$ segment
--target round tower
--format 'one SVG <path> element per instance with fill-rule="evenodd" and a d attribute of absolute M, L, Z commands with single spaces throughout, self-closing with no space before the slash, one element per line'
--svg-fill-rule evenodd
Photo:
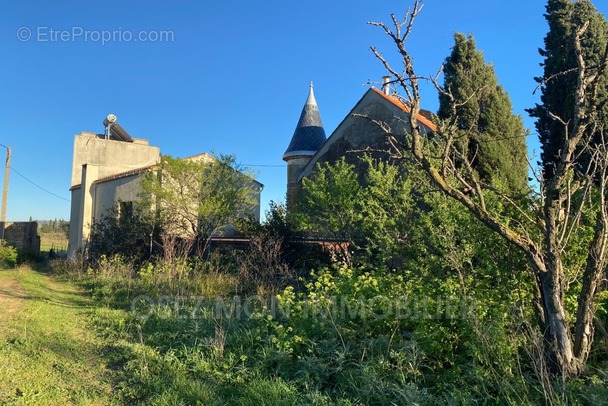
<path fill-rule="evenodd" d="M 312 82 L 311 82 L 307 99 L 303 108 L 297 125 L 288 147 L 283 156 L 283 160 L 287 162 L 287 209 L 289 210 L 293 208 L 296 202 L 298 191 L 300 187 L 300 176 L 304 168 L 326 140 L 326 135 L 322 123 L 319 110 L 314 95 Z"/>

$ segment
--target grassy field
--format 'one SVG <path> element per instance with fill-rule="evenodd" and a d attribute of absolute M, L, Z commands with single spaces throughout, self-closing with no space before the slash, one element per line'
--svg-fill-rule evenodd
<path fill-rule="evenodd" d="M 64 277 L 23 266 L 15 270 L 0 270 L 0 366 L 0 405 L 112 405 L 116 404 L 159 405 L 280 405 L 311 404 L 294 386 L 274 377 L 267 377 L 258 370 L 250 370 L 245 364 L 247 349 L 255 345 L 256 339 L 248 329 L 241 329 L 240 323 L 231 326 L 213 316 L 208 303 L 200 303 L 200 317 L 183 317 L 185 310 L 176 313 L 172 305 L 155 309 L 147 320 L 142 320 L 131 306 L 133 297 L 146 293 L 156 296 L 161 292 L 171 292 L 175 286 L 155 276 L 144 284 L 137 279 L 82 275 L 80 287 L 66 281 Z M 220 275 L 195 278 L 196 291 L 186 293 L 206 296 L 231 290 L 235 282 Z M 238 351 L 228 350 L 225 335 L 236 328 L 240 330 Z"/>
<path fill-rule="evenodd" d="M 56 251 L 63 251 L 67 250 L 68 240 L 66 235 L 64 231 L 52 232 L 43 232 L 39 231 L 40 238 L 41 242 L 41 252 L 48 252 L 52 248 Z"/>
<path fill-rule="evenodd" d="M 0 306 L 3 310 L 0 315 L 0 404 L 15 405 L 105 405 L 118 404 L 113 397 L 104 353 L 105 343 L 93 333 L 89 325 L 92 302 L 83 294 L 82 290 L 70 284 L 56 281 L 45 273 L 23 266 L 15 270 L 0 270 Z"/>
<path fill-rule="evenodd" d="M 291 288 L 281 292 L 280 304 L 289 315 L 271 312 L 272 307 L 263 307 L 259 293 L 242 291 L 236 276 L 205 268 L 196 271 L 182 264 L 156 263 L 137 266 L 119 257 L 103 258 L 97 268 L 78 269 L 68 262 L 50 261 L 37 270 L 24 266 L 11 270 L 0 270 L 0 405 L 248 405 L 427 405 L 494 404 L 517 405 L 608 405 L 608 376 L 602 363 L 596 361 L 598 368 L 584 380 L 575 380 L 551 398 L 531 375 L 501 372 L 490 362 L 492 375 L 486 375 L 485 364 L 469 363 L 465 369 L 450 369 L 442 375 L 432 371 L 432 351 L 425 353 L 420 340 L 397 336 L 394 324 L 380 318 L 358 316 L 354 319 L 323 311 L 324 307 L 309 307 L 313 302 L 324 305 L 332 295 L 359 298 L 362 289 L 389 296 L 401 282 L 373 283 L 380 277 L 348 270 L 320 273 L 307 286 L 307 296 L 298 298 Z M 425 320 L 430 328 L 456 319 Z M 441 351 L 445 343 L 441 342 L 430 350 Z M 496 351 L 493 343 L 483 349 Z"/>

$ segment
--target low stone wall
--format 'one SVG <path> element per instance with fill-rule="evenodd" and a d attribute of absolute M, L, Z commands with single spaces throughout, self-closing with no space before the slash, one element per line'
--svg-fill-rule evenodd
<path fill-rule="evenodd" d="M 4 240 L 18 249 L 27 250 L 40 255 L 40 237 L 37 233 L 37 222 L 6 222 L 4 223 L 0 222 L 0 230 L 4 229 Z"/>

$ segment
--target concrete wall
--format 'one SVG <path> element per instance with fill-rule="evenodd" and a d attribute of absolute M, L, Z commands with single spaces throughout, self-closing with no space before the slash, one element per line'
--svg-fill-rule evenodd
<path fill-rule="evenodd" d="M 100 179 L 160 163 L 160 151 L 158 147 L 149 146 L 146 140 L 137 139 L 132 143 L 107 139 L 97 134 L 84 132 L 75 136 L 74 143 L 73 163 L 71 183 L 72 197 L 72 204 L 70 218 L 70 234 L 68 250 L 68 255 L 71 256 L 77 252 L 89 238 L 90 228 L 99 211 L 109 204 L 110 197 L 98 194 L 96 183 Z"/>
<path fill-rule="evenodd" d="M 141 177 L 140 173 L 109 180 L 99 183 L 92 183 L 87 186 L 88 193 L 83 192 L 82 185 L 72 189 L 70 225 L 70 236 L 68 248 L 68 256 L 73 256 L 83 245 L 89 237 L 92 224 L 96 221 L 101 220 L 103 216 L 109 214 L 111 209 L 120 201 L 127 202 L 133 202 L 139 200 Z M 83 223 L 83 218 L 90 218 L 89 223 Z M 86 201 L 90 197 L 90 202 L 83 204 L 83 197 Z M 85 206 L 89 206 L 89 211 L 85 210 Z"/>
<path fill-rule="evenodd" d="M 0 222 L 0 229 L 4 226 L 4 239 L 10 244 L 18 249 L 31 251 L 36 254 L 40 254 L 40 238 L 37 232 L 37 222 L 6 222 L 4 223 Z"/>
<path fill-rule="evenodd" d="M 160 161 L 160 149 L 157 147 L 149 146 L 147 141 L 139 139 L 132 143 L 123 142 L 104 138 L 94 133 L 85 132 L 75 136 L 71 185 L 73 187 L 81 182 L 82 165 L 87 164 L 99 166 L 98 178 L 103 178 L 109 176 L 156 164 Z"/>
<path fill-rule="evenodd" d="M 115 206 L 119 201 L 126 202 L 135 202 L 140 200 L 141 184 L 141 175 L 137 174 L 103 182 L 96 185 L 95 194 L 94 212 L 93 217 L 96 220 L 100 220 L 103 216 L 108 214 Z"/>
<path fill-rule="evenodd" d="M 81 193 L 80 202 L 81 204 L 79 208 L 80 216 L 82 220 L 80 229 L 75 231 L 78 233 L 78 240 L 83 244 L 89 239 L 90 231 L 93 224 L 93 207 L 95 200 L 95 187 L 94 183 L 99 177 L 99 168 L 97 165 L 89 164 L 84 164 L 82 167 Z"/>
<path fill-rule="evenodd" d="M 81 199 L 82 192 L 80 187 L 76 187 L 71 189 L 71 199 L 70 222 L 68 246 L 68 256 L 71 257 L 75 254 L 80 247 L 79 234 L 77 231 L 82 229 L 82 219 L 80 215 Z"/>

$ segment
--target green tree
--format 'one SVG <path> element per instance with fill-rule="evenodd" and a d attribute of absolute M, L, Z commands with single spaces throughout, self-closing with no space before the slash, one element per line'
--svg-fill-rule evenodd
<path fill-rule="evenodd" d="M 302 183 L 302 193 L 297 202 L 297 220 L 300 227 L 319 236 L 353 241 L 358 230 L 358 225 L 361 219 L 358 202 L 361 197 L 362 189 L 353 166 L 342 159 L 334 164 L 325 163 L 317 166 L 313 178 L 303 178 Z"/>
<path fill-rule="evenodd" d="M 406 43 L 412 32 L 413 23 L 421 9 L 421 0 L 415 0 L 413 7 L 401 22 L 392 15 L 392 28 L 381 22 L 372 24 L 382 29 L 396 47 L 400 60 L 398 70 L 374 47 L 370 48 L 375 56 L 393 76 L 407 97 L 406 102 L 411 113 L 407 119 L 408 129 L 399 142 L 403 154 L 409 154 L 427 175 L 433 184 L 450 198 L 466 207 L 472 215 L 519 250 L 533 273 L 535 294 L 533 306 L 545 347 L 544 360 L 552 372 L 573 375 L 584 373 L 594 339 L 594 319 L 598 294 L 602 292 L 608 256 L 608 140 L 602 137 L 593 138 L 597 132 L 604 129 L 602 93 L 605 89 L 608 54 L 597 65 L 592 56 L 582 51 L 591 25 L 587 19 L 577 27 L 574 13 L 570 14 L 573 22 L 573 35 L 564 41 L 570 41 L 577 57 L 575 73 L 576 87 L 574 102 L 570 113 L 571 121 L 552 115 L 558 125 L 554 137 L 558 152 L 550 171 L 546 170 L 540 191 L 540 199 L 531 200 L 522 205 L 511 199 L 505 199 L 504 203 L 512 206 L 518 217 L 514 217 L 490 203 L 492 194 L 471 168 L 472 164 L 466 155 L 460 154 L 457 145 L 459 133 L 451 126 L 439 125 L 431 143 L 427 141 L 418 124 L 421 101 L 418 76 Z M 577 165 L 581 152 L 589 153 L 588 175 L 583 177 Z M 585 257 L 582 266 L 570 267 L 567 260 L 575 250 Z M 576 305 L 571 307 L 567 302 L 568 292 L 575 282 L 578 286 Z M 577 235 L 589 236 L 581 244 Z"/>
<path fill-rule="evenodd" d="M 473 37 L 457 33 L 454 35 L 455 43 L 451 54 L 444 63 L 444 88 L 446 92 L 439 94 L 439 107 L 438 116 L 456 127 L 459 150 L 466 155 L 482 181 L 513 195 L 519 194 L 527 188 L 527 149 L 525 139 L 527 132 L 524 128 L 522 118 L 514 114 L 509 96 L 498 83 L 493 67 L 485 63 L 482 52 L 478 51 Z"/>
<path fill-rule="evenodd" d="M 220 234 L 236 223 L 239 219 L 253 211 L 257 204 L 257 195 L 260 187 L 251 174 L 245 172 L 237 165 L 235 156 L 221 155 L 217 157 L 196 159 L 179 159 L 164 155 L 157 170 L 149 172 L 142 182 L 145 206 L 155 208 L 158 221 L 164 231 L 164 235 L 181 237 L 179 238 L 202 244 L 199 248 L 206 249 L 209 240 L 213 235 Z"/>
<path fill-rule="evenodd" d="M 367 259 L 381 265 L 392 267 L 401 261 L 404 253 L 404 247 L 409 244 L 411 237 L 411 229 L 409 225 L 413 221 L 416 207 L 420 202 L 420 191 L 424 184 L 428 185 L 428 181 L 420 178 L 420 173 L 415 168 L 408 166 L 403 162 L 399 164 L 376 160 L 366 156 L 361 159 L 361 164 L 365 168 L 363 184 L 364 190 L 358 201 L 361 218 L 361 244 L 365 251 Z"/>
<path fill-rule="evenodd" d="M 348 241 L 358 258 L 366 262 L 371 261 L 379 265 L 386 265 L 398 259 L 408 235 L 407 223 L 411 220 L 414 206 L 411 190 L 413 173 L 406 174 L 405 167 L 375 160 L 368 156 L 362 156 L 359 162 L 361 171 L 342 159 L 333 164 L 327 163 L 317 166 L 313 176 L 302 180 L 302 192 L 299 197 L 296 217 L 299 227 L 307 232 L 312 232 L 321 237 L 328 237 Z"/>
<path fill-rule="evenodd" d="M 11 268 L 15 266 L 17 262 L 18 254 L 17 249 L 10 245 L 4 240 L 0 240 L 0 270 L 3 268 Z"/>
<path fill-rule="evenodd" d="M 603 16 L 599 14 L 591 2 L 587 0 L 576 1 L 568 0 L 549 0 L 546 6 L 546 19 L 550 28 L 544 40 L 544 49 L 538 50 L 544 59 L 542 64 L 544 71 L 542 77 L 535 78 L 541 88 L 541 103 L 528 110 L 529 114 L 537 119 L 535 123 L 542 149 L 541 159 L 545 180 L 553 175 L 558 155 L 562 149 L 563 123 L 567 123 L 568 132 L 572 132 L 576 123 L 574 119 L 574 109 L 576 102 L 578 83 L 578 62 L 573 39 L 577 30 L 588 22 L 588 26 L 581 39 L 581 52 L 590 75 L 597 73 L 603 60 L 608 39 L 608 24 Z M 603 77 L 598 88 L 599 93 L 593 107 L 601 122 L 608 123 L 608 90 L 608 80 Z M 579 170 L 585 173 L 590 162 L 589 154 L 584 154 L 578 159 Z"/>
<path fill-rule="evenodd" d="M 515 364 L 520 336 L 512 332 L 530 318 L 530 310 L 524 315 L 518 303 L 531 299 L 531 287 L 523 258 L 503 240 L 479 222 L 466 210 L 441 194 L 413 164 L 405 160 L 389 163 L 363 156 L 355 168 L 341 160 L 332 165 L 326 163 L 317 167 L 314 175 L 304 182 L 299 208 L 301 216 L 311 228 L 322 231 L 324 227 L 336 226 L 356 249 L 351 265 L 327 270 L 322 267 L 320 273 L 312 275 L 304 293 L 291 304 L 292 309 L 301 306 L 295 303 L 305 297 L 313 297 L 321 303 L 331 297 L 346 301 L 350 309 L 357 309 L 355 316 L 343 317 L 337 316 L 327 328 L 340 331 L 341 338 L 348 348 L 370 341 L 378 342 L 388 335 L 395 351 L 404 343 L 418 345 L 424 355 L 425 382 L 432 388 L 450 388 L 469 401 L 476 396 L 494 401 L 515 391 L 511 385 L 488 377 L 488 367 L 504 378 Z M 316 334 L 327 334 L 326 330 L 312 332 L 310 319 L 298 326 L 297 314 L 288 321 L 299 336 L 306 337 L 305 342 L 314 342 Z M 374 301 L 381 296 L 383 303 L 401 303 L 403 311 L 398 319 L 391 319 L 394 314 Z M 384 315 L 376 320 L 360 318 L 366 300 L 375 304 L 373 311 Z M 315 351 L 303 345 L 302 352 Z M 483 391 L 479 387 L 492 387 L 492 391 Z M 402 331 L 397 336 L 389 332 Z M 288 290 L 285 299 L 293 291 Z"/>

